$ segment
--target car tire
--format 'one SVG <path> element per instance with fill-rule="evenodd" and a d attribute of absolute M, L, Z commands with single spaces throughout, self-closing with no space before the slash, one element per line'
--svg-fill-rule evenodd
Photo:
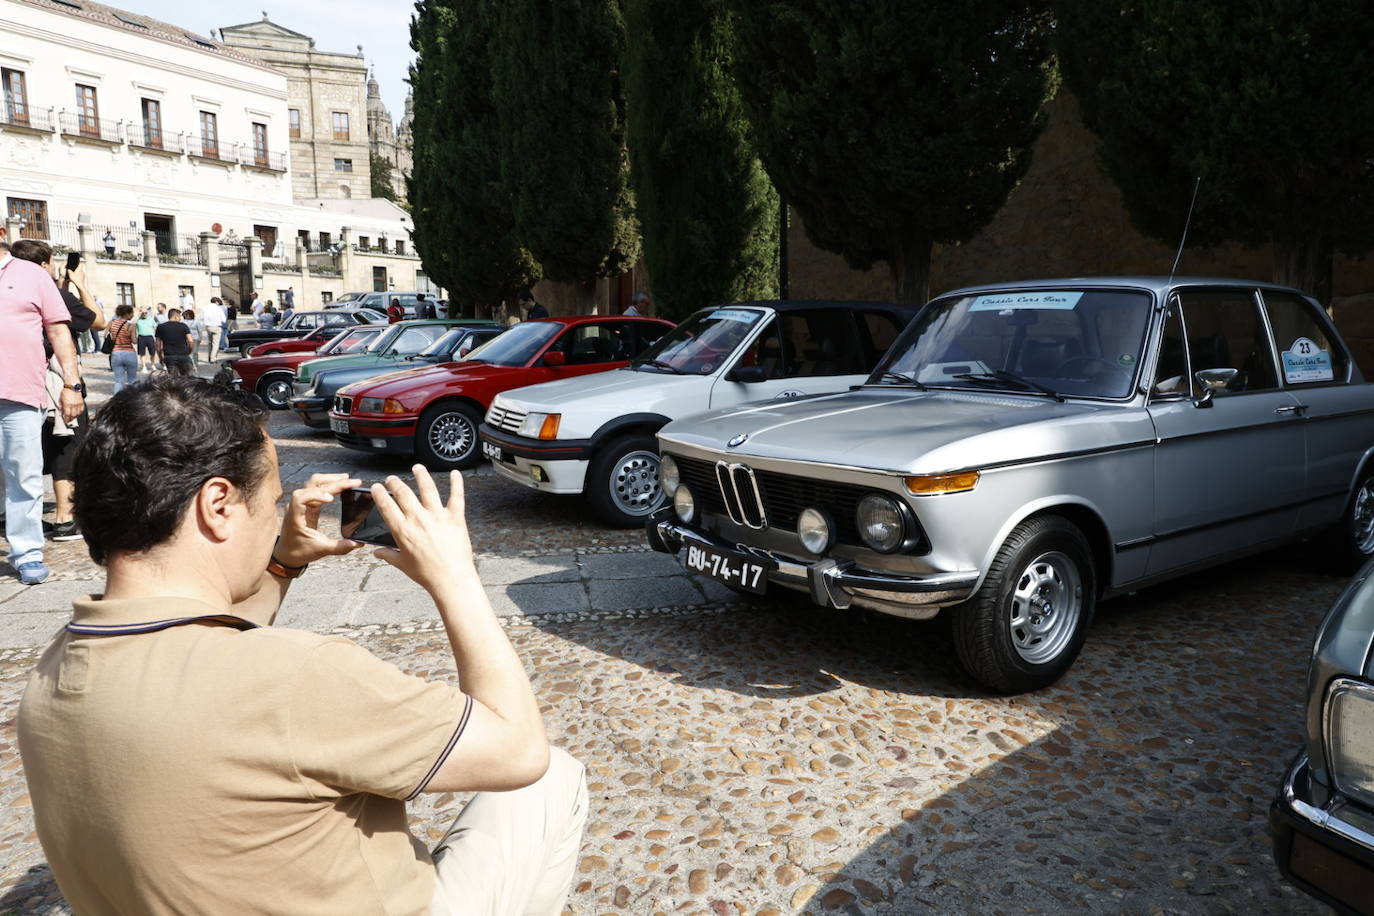
<path fill-rule="evenodd" d="M 251 349 L 255 344 L 240 344 L 238 347 L 240 357 L 247 358 L 249 357 Z"/>
<path fill-rule="evenodd" d="M 1366 466 L 1360 472 L 1339 523 L 1327 532 L 1320 540 L 1321 555 L 1334 574 L 1348 576 L 1357 571 L 1374 556 L 1374 467 Z"/>
<path fill-rule="evenodd" d="M 260 379 L 256 387 L 256 393 L 271 410 L 285 410 L 289 405 L 289 400 L 292 394 L 293 373 L 284 372 L 269 372 Z"/>
<path fill-rule="evenodd" d="M 1080 530 L 1063 517 L 1048 515 L 1029 519 L 1016 527 L 999 549 L 980 588 L 970 599 L 950 610 L 952 633 L 958 658 L 969 676 L 1001 694 L 1016 694 L 1044 688 L 1054 683 L 1070 668 L 1082 648 L 1095 608 L 1097 594 L 1096 571 L 1090 546 Z"/>
<path fill-rule="evenodd" d="M 639 434 L 618 437 L 599 449 L 589 464 L 584 490 L 595 513 L 608 526 L 623 528 L 642 527 L 647 517 L 654 511 L 666 504 L 659 477 L 659 456 L 656 441 L 652 436 Z"/>
<path fill-rule="evenodd" d="M 482 417 L 478 407 L 462 401 L 449 401 L 433 405 L 422 413 L 416 427 L 415 450 L 418 459 L 430 470 L 468 469 L 479 461 L 478 430 Z"/>
<path fill-rule="evenodd" d="M 268 356 L 275 355 L 279 355 L 283 352 L 279 349 L 268 349 L 261 355 Z"/>

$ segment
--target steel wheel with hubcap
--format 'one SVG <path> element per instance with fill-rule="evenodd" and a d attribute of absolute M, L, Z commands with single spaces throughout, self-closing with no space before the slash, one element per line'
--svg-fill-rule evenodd
<path fill-rule="evenodd" d="M 1329 560 L 1333 572 L 1342 575 L 1351 575 L 1374 556 L 1374 474 L 1363 468 L 1353 489 L 1340 523 L 1333 528 L 1323 540 L 1325 559 Z"/>
<path fill-rule="evenodd" d="M 953 614 L 953 631 L 957 656 L 970 675 L 992 689 L 1009 694 L 1039 689 L 1055 682 L 1069 669 L 1082 647 L 1095 606 L 1097 591 L 1096 574 L 1091 549 L 1082 532 L 1066 519 L 1052 514 L 1029 519 L 1016 527 L 998 551 L 979 590 L 969 600 L 945 612 Z"/>
<path fill-rule="evenodd" d="M 618 438 L 602 448 L 590 463 L 584 488 L 598 516 L 609 525 L 626 528 L 641 525 L 646 517 L 667 502 L 659 478 L 659 456 L 654 438 L 646 435 L 631 435 Z"/>
<path fill-rule="evenodd" d="M 465 402 L 452 401 L 432 406 L 421 415 L 416 431 L 416 453 L 422 463 L 432 470 L 464 469 L 476 465 L 479 455 L 477 444 L 477 429 L 480 422 L 480 413 L 476 407 Z"/>
<path fill-rule="evenodd" d="M 269 373 L 259 380 L 257 387 L 257 392 L 260 397 L 269 408 L 275 410 L 285 410 L 289 404 L 289 400 L 293 392 L 293 375 L 286 373 Z"/>

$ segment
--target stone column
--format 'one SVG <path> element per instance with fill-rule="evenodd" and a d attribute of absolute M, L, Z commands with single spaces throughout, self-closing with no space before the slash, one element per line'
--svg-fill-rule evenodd
<path fill-rule="evenodd" d="M 340 271 L 342 280 L 342 286 L 345 290 L 353 288 L 350 280 L 353 258 L 353 231 L 351 227 L 345 226 L 340 229 L 340 252 L 338 260 L 338 267 Z M 360 288 L 371 288 L 369 284 Z"/>
<path fill-rule="evenodd" d="M 11 244 L 21 237 L 20 219 L 16 216 L 8 216 L 5 221 L 5 226 L 6 230 L 5 241 Z"/>
<path fill-rule="evenodd" d="M 218 235 L 211 232 L 200 232 L 198 238 L 200 261 L 210 272 L 215 273 L 219 272 L 218 251 Z"/>
<path fill-rule="evenodd" d="M 150 230 L 144 230 L 141 234 L 143 250 L 145 262 L 152 266 L 157 266 L 160 262 L 160 258 L 157 250 L 156 237 L 156 233 Z"/>
<path fill-rule="evenodd" d="M 78 224 L 79 250 L 85 260 L 89 261 L 94 260 L 97 252 L 95 229 L 91 224 L 83 222 Z"/>
<path fill-rule="evenodd" d="M 263 243 L 261 239 L 255 236 L 248 236 L 244 241 L 247 251 L 251 287 L 251 291 L 258 291 L 261 287 L 263 268 L 263 260 L 262 253 Z M 249 298 L 246 293 L 241 296 L 241 302 L 248 302 Z"/>
<path fill-rule="evenodd" d="M 309 262 L 305 239 L 298 235 L 296 239 L 295 250 L 295 260 L 299 278 L 299 283 L 302 287 L 301 295 L 305 294 L 309 277 Z"/>

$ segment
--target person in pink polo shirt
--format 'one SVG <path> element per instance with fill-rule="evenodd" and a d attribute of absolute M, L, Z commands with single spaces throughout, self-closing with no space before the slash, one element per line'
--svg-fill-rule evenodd
<path fill-rule="evenodd" d="M 35 263 L 12 257 L 8 245 L 0 245 L 0 336 L 0 466 L 5 482 L 5 533 L 10 546 L 9 560 L 24 585 L 37 584 L 48 578 L 49 571 L 43 561 L 42 500 L 42 428 L 49 397 L 46 385 L 47 361 L 42 341 L 45 334 L 62 369 L 64 385 L 59 405 L 65 421 L 70 422 L 82 412 L 83 390 L 77 354 L 67 326 L 71 316 L 48 272 Z"/>

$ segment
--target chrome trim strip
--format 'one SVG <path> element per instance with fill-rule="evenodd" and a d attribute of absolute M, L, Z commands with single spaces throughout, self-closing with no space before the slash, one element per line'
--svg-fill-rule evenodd
<path fill-rule="evenodd" d="M 717 483 L 721 493 L 722 501 L 732 522 L 738 525 L 745 525 L 737 506 L 739 496 L 736 492 L 734 502 L 731 498 L 731 493 L 734 489 L 733 479 L 727 462 L 718 460 L 715 465 L 715 474 Z M 729 482 L 729 487 L 725 486 Z"/>

